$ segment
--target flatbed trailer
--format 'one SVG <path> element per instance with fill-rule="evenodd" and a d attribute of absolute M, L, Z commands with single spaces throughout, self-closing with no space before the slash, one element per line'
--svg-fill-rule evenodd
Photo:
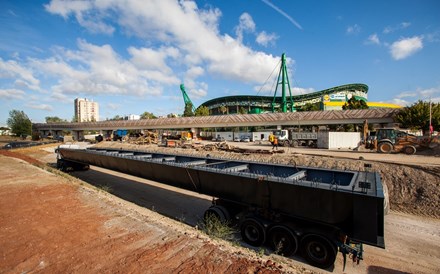
<path fill-rule="evenodd" d="M 259 246 L 267 244 L 279 253 L 288 256 L 299 252 L 310 264 L 323 268 L 333 265 L 338 249 L 345 256 L 350 253 L 353 260 L 360 261 L 363 256 L 363 244 L 384 248 L 384 195 L 380 175 L 374 172 L 339 170 L 300 166 L 238 161 L 234 160 L 139 151 L 104 149 L 77 149 L 58 147 L 58 167 L 63 171 L 85 169 L 91 164 L 152 180 L 214 197 L 213 205 L 205 211 L 205 216 L 213 215 L 224 222 L 229 221 L 238 223 L 243 241 L 253 246 Z"/>

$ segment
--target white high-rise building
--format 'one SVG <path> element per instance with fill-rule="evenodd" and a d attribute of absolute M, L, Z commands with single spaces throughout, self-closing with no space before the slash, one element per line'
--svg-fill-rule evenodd
<path fill-rule="evenodd" d="M 74 102 L 74 104 L 75 118 L 77 122 L 84 122 L 99 121 L 99 106 L 97 102 L 89 101 L 88 99 L 80 98 L 76 98 Z"/>

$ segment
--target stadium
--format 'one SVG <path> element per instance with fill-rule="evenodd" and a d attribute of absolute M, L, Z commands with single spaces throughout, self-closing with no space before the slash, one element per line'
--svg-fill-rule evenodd
<path fill-rule="evenodd" d="M 356 99 L 365 101 L 370 108 L 400 108 L 399 105 L 384 103 L 372 102 L 368 102 L 367 98 L 368 90 L 368 86 L 360 83 L 354 83 L 335 87 L 307 94 L 292 96 L 269 96 L 247 95 L 228 96 L 212 99 L 203 103 L 199 107 L 204 106 L 208 108 L 211 115 L 231 114 L 240 113 L 256 113 L 279 112 L 283 112 L 283 100 L 287 109 L 295 111 L 301 111 L 306 104 L 316 104 L 320 110 L 341 110 L 343 105 L 352 97 Z"/>

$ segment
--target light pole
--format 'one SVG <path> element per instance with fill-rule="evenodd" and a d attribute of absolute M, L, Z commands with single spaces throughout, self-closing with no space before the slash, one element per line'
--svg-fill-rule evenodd
<path fill-rule="evenodd" d="M 432 122 L 432 103 L 430 99 L 429 112 L 429 136 L 431 139 L 433 131 Z"/>

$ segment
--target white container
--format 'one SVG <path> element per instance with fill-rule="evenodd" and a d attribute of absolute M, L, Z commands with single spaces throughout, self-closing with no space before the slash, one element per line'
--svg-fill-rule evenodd
<path fill-rule="evenodd" d="M 318 140 L 317 144 L 318 148 L 337 149 L 353 149 L 357 147 L 361 141 L 361 132 L 318 132 Z"/>

